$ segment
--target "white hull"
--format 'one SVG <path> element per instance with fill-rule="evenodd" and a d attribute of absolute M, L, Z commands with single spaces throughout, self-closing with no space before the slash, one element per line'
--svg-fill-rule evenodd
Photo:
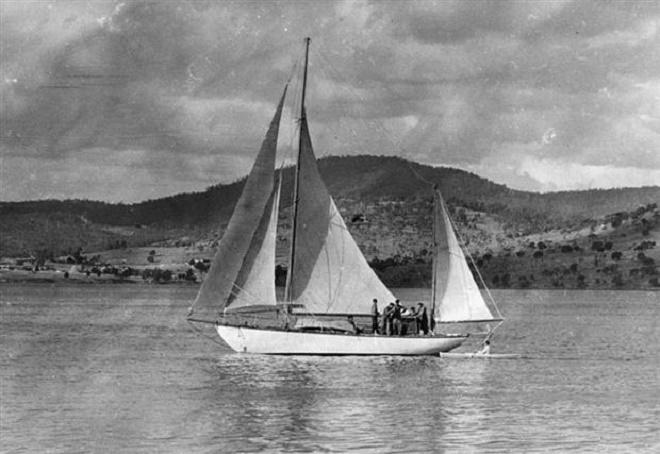
<path fill-rule="evenodd" d="M 363 335 L 331 334 L 249 328 L 226 325 L 215 325 L 219 335 L 235 352 L 265 354 L 308 355 L 436 355 L 441 352 L 447 352 L 461 345 L 467 336 L 425 337 L 406 337 Z"/>

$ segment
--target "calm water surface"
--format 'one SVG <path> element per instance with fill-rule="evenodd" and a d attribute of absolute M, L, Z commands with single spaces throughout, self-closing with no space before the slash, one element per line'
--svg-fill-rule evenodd
<path fill-rule="evenodd" d="M 493 352 L 522 353 L 524 358 L 505 360 L 376 357 L 372 358 L 266 357 L 232 354 L 211 332 L 197 333 L 183 319 L 197 288 L 166 286 L 33 286 L 0 284 L 1 319 L 0 324 L 0 451 L 8 453 L 31 452 L 417 452 L 660 452 L 660 292 L 503 291 L 494 293 L 507 320 L 494 337 Z M 421 300 L 427 292 L 404 290 L 397 292 L 404 300 Z"/>

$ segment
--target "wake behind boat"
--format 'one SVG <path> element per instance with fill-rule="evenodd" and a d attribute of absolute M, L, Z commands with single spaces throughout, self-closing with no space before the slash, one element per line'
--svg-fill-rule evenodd
<path fill-rule="evenodd" d="M 468 359 L 518 359 L 523 357 L 519 354 L 498 354 L 490 353 L 486 354 L 472 353 L 446 352 L 441 352 L 440 355 L 441 358 Z"/>
<path fill-rule="evenodd" d="M 441 326 L 453 327 L 465 323 L 480 323 L 497 321 L 484 301 L 457 240 L 440 193 L 435 189 L 434 241 L 435 249 L 432 296 L 430 304 L 431 334 L 414 325 L 405 336 L 379 335 L 380 319 L 371 311 L 374 298 L 383 305 L 396 299 L 373 271 L 349 232 L 341 215 L 321 178 L 312 146 L 305 108 L 309 42 L 307 37 L 300 108 L 298 152 L 295 175 L 291 248 L 284 301 L 277 302 L 275 283 L 275 252 L 281 184 L 276 178 L 275 163 L 279 125 L 286 93 L 285 89 L 267 133 L 209 270 L 189 314 L 190 321 L 214 323 L 219 336 L 236 352 L 267 354 L 324 355 L 435 355 L 458 348 L 470 334 L 463 332 L 441 333 Z M 209 308 L 218 315 L 216 319 L 195 317 L 195 312 L 200 308 Z"/>

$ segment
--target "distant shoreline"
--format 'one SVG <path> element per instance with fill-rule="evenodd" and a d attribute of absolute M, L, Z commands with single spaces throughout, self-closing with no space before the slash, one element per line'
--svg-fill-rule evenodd
<path fill-rule="evenodd" d="M 167 282 L 154 282 L 135 276 L 123 278 L 112 275 L 102 275 L 79 273 L 70 274 L 68 278 L 64 278 L 64 272 L 58 271 L 39 271 L 35 272 L 23 270 L 0 270 L 0 285 L 23 284 L 46 285 L 59 284 L 74 285 L 130 285 L 149 286 L 156 285 L 198 287 L 202 283 L 182 280 L 174 280 Z M 635 288 L 631 287 L 617 288 L 612 287 L 560 288 L 549 286 L 547 287 L 528 287 L 524 288 L 510 287 L 489 287 L 490 290 L 554 290 L 558 291 L 567 290 L 589 290 L 618 291 L 660 291 L 660 287 L 653 287 Z M 389 288 L 424 288 L 428 286 L 420 284 L 411 286 Z"/>

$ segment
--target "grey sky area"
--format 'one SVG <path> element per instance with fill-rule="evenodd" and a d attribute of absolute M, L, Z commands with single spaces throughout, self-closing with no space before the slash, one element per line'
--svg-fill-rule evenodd
<path fill-rule="evenodd" d="M 455 166 L 518 189 L 542 191 L 660 184 L 660 1 L 378 1 L 202 2 L 0 1 L 1 98 L 0 171 L 0 200 L 75 198 L 131 202 L 205 188 L 219 182 L 232 182 L 248 172 L 287 79 L 301 63 L 304 36 L 311 36 L 309 93 L 306 103 L 317 156 L 362 154 L 397 155 L 429 165 Z M 291 160 L 296 113 L 294 108 L 282 122 L 281 160 Z M 294 107 L 299 87 L 292 81 L 288 105 Z"/>

